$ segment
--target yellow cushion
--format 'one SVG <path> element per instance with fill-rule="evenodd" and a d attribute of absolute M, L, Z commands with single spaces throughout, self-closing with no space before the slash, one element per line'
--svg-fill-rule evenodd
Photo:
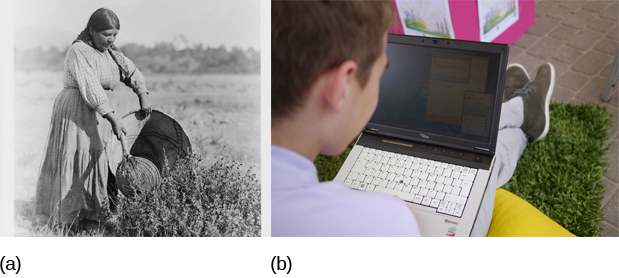
<path fill-rule="evenodd" d="M 500 236 L 507 237 L 574 237 L 576 236 L 558 224 L 527 202 L 519 197 L 503 189 L 500 188 L 496 190 L 495 205 L 491 224 L 487 236 L 490 237 L 496 237 Z"/>

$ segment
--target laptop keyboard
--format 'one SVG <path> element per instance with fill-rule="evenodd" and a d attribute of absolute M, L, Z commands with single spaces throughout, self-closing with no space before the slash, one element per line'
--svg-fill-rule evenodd
<path fill-rule="evenodd" d="M 436 209 L 436 212 L 461 218 L 463 212 L 477 172 L 476 169 L 390 152 L 364 147 L 344 182 L 356 190 L 380 192 L 396 196 L 405 201 Z"/>

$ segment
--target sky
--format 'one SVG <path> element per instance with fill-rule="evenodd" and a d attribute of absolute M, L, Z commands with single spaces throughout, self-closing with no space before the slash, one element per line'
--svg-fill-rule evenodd
<path fill-rule="evenodd" d="M 68 45 L 86 25 L 91 14 L 100 7 L 108 8 L 115 12 L 119 18 L 121 26 L 116 45 L 121 46 L 127 43 L 136 43 L 151 46 L 158 42 L 170 42 L 181 34 L 185 36 L 190 45 L 197 43 L 212 47 L 226 46 L 226 48 L 237 47 L 244 49 L 251 47 L 260 51 L 260 1 L 251 0 L 126 0 L 14 0 L 15 48 L 38 46 L 44 47 Z"/>

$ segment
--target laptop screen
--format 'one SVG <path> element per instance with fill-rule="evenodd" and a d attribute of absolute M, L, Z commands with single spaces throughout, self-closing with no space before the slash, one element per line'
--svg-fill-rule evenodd
<path fill-rule="evenodd" d="M 390 42 L 387 46 L 387 55 L 390 65 L 381 78 L 379 100 L 377 108 L 369 123 L 388 126 L 476 142 L 487 143 L 491 142 L 492 124 L 501 55 L 497 53 L 489 53 L 396 43 Z"/>

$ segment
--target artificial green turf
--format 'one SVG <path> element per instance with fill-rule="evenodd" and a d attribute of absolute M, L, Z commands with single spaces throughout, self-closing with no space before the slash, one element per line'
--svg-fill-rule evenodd
<path fill-rule="evenodd" d="M 598 196 L 605 190 L 600 181 L 607 165 L 607 136 L 610 132 L 610 112 L 603 107 L 595 105 L 571 105 L 552 102 L 550 106 L 551 125 L 546 138 L 537 142 L 529 142 L 520 160 L 512 178 L 503 188 L 521 197 L 571 232 L 578 236 L 599 236 L 601 228 L 597 226 L 603 215 L 601 205 L 604 197 Z M 315 161 L 320 181 L 330 180 L 334 178 L 353 145 L 354 140 L 344 154 L 332 157 L 319 156 Z"/>

